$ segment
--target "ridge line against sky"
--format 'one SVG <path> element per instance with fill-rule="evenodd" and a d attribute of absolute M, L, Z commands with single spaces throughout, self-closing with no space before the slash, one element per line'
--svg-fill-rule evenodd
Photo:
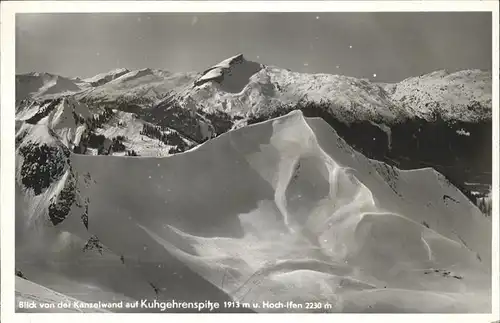
<path fill-rule="evenodd" d="M 367 12 L 345 13 L 277 13 L 72 13 L 18 14 L 16 20 L 16 73 L 46 72 L 67 77 L 86 78 L 118 68 L 133 70 L 148 68 L 177 72 L 200 72 L 226 58 L 242 52 L 246 59 L 299 72 L 312 73 L 341 74 L 381 82 L 398 82 L 410 77 L 445 69 L 451 72 L 467 69 L 492 70 L 491 48 L 492 24 L 491 13 L 475 12 L 438 12 L 373 13 Z"/>

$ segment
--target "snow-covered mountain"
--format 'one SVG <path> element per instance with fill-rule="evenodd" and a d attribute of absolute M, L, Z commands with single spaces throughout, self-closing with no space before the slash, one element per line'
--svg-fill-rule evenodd
<path fill-rule="evenodd" d="M 324 121 L 318 118 L 305 119 L 299 110 L 285 116 L 226 133 L 187 152 L 166 158 L 91 156 L 71 154 L 66 147 L 50 137 L 45 126 L 35 125 L 37 136 L 25 139 L 19 147 L 16 211 L 16 266 L 28 279 L 58 292 L 87 302 L 149 299 L 197 301 L 230 299 L 248 303 L 288 301 L 299 303 L 318 301 L 332 305 L 329 312 L 488 312 L 491 308 L 491 221 L 453 185 L 432 168 L 404 171 L 367 158 L 353 149 Z M 275 311 L 261 307 L 252 309 L 258 312 Z M 42 152 L 43 158 L 34 159 L 34 151 Z"/>
<path fill-rule="evenodd" d="M 184 87 L 194 81 L 196 73 L 172 73 L 165 71 L 146 68 L 134 71 L 129 71 L 99 86 L 95 86 L 84 91 L 76 95 L 77 99 L 92 103 L 115 102 L 130 104 L 136 104 L 142 106 L 149 106 L 153 105 L 172 91 Z"/>
<path fill-rule="evenodd" d="M 135 70 L 119 69 L 85 79 L 70 79 L 43 73 L 16 76 L 16 269 L 31 282 L 21 281 L 20 300 L 32 289 L 49 288 L 48 298 L 66 297 L 87 302 L 134 301 L 142 299 L 201 301 L 312 301 L 318 299 L 333 305 L 321 311 L 346 312 L 488 312 L 491 306 L 491 217 L 484 215 L 492 210 L 487 196 L 491 178 L 491 72 L 473 70 L 450 73 L 441 71 L 391 84 L 378 84 L 341 75 L 304 74 L 248 61 L 239 54 L 201 72 L 179 73 L 148 69 Z M 264 308 L 227 308 L 223 311 L 272 311 Z M 144 308 L 131 311 L 156 311 Z M 481 210 L 474 203 L 477 197 Z"/>
<path fill-rule="evenodd" d="M 440 71 L 408 79 L 396 84 L 379 84 L 342 75 L 306 74 L 248 61 L 240 54 L 225 60 L 200 73 L 171 73 L 166 71 L 147 69 L 136 70 L 118 69 L 83 80 L 71 80 L 81 90 L 69 93 L 65 87 L 59 93 L 54 86 L 50 95 L 26 85 L 25 79 L 68 79 L 36 73 L 17 76 L 18 120 L 24 120 L 27 116 L 41 111 L 40 118 L 51 113 L 46 109 L 56 105 L 55 101 L 62 98 L 91 110 L 91 119 L 108 112 L 96 128 L 86 132 L 88 136 L 105 136 L 108 142 L 117 139 L 113 135 L 120 136 L 117 146 L 121 147 L 115 154 L 131 153 L 143 156 L 162 156 L 183 151 L 231 129 L 285 114 L 292 110 L 301 109 L 306 116 L 323 118 L 341 134 L 350 144 L 368 156 L 401 168 L 434 167 L 463 189 L 469 181 L 491 184 L 491 71 L 468 70 L 452 73 Z M 92 149 L 81 148 L 77 151 L 95 155 L 104 141 L 100 139 Z M 115 126 L 132 123 L 136 125 L 126 130 Z M 148 127 L 141 134 L 141 127 Z M 173 132 L 180 135 L 168 135 Z"/>
<path fill-rule="evenodd" d="M 149 156 L 166 156 L 174 152 L 178 152 L 194 145 L 193 141 L 180 134 L 176 130 L 164 128 L 160 131 L 156 126 L 140 119 L 135 114 L 99 106 L 95 106 L 78 101 L 71 97 L 62 97 L 55 100 L 49 100 L 39 104 L 31 104 L 18 109 L 17 113 L 19 130 L 18 135 L 19 140 L 23 141 L 24 136 L 30 134 L 34 128 L 47 128 L 49 137 L 53 136 L 73 152 L 94 155 L 111 152 L 115 155 L 123 155 L 129 153 L 139 154 Z"/>
<path fill-rule="evenodd" d="M 329 102 L 330 112 L 337 119 L 348 122 L 363 120 L 380 121 L 386 123 L 392 123 L 411 118 L 433 119 L 438 113 L 444 120 L 467 121 L 491 119 L 491 71 L 469 70 L 451 73 L 443 70 L 420 76 L 407 79 L 395 84 L 379 84 L 342 75 L 298 73 L 272 66 L 268 66 L 247 60 L 240 54 L 208 68 L 205 72 L 172 73 L 160 70 L 144 69 L 133 71 L 118 69 L 76 82 L 80 87 L 81 91 L 73 96 L 78 100 L 83 100 L 95 103 L 114 102 L 145 107 L 159 104 L 163 101 L 169 102 L 173 96 L 180 102 L 187 104 L 191 103 L 208 112 L 221 111 L 233 116 L 265 115 L 275 108 L 303 100 L 315 102 Z M 72 82 L 68 79 L 50 74 L 31 73 L 17 76 L 17 101 L 30 97 L 44 97 L 45 92 L 31 90 L 31 83 L 52 84 L 49 80 L 57 79 Z M 49 94 L 65 93 L 66 88 L 56 87 Z M 72 91 L 79 90 L 72 86 Z"/>
<path fill-rule="evenodd" d="M 417 78 L 411 78 L 399 83 L 384 86 L 364 80 L 341 75 L 299 73 L 272 66 L 266 66 L 246 60 L 241 54 L 222 62 L 207 70 L 195 82 L 195 86 L 182 96 L 188 96 L 207 109 L 213 108 L 234 114 L 265 113 L 269 111 L 269 105 L 273 103 L 288 104 L 304 99 L 317 102 L 325 101 L 331 104 L 330 113 L 342 121 L 377 120 L 391 123 L 410 118 L 432 119 L 437 111 L 444 119 L 466 121 L 491 117 L 491 83 L 491 72 L 471 70 L 450 74 L 440 71 Z M 468 107 L 472 103 L 484 108 L 483 112 Z"/>

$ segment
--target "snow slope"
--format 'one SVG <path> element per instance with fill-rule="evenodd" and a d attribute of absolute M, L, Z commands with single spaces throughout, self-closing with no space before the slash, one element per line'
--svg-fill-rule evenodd
<path fill-rule="evenodd" d="M 55 119 L 46 125 L 64 138 L 63 142 L 75 152 L 94 155 L 108 152 L 110 146 L 121 148 L 110 153 L 117 155 L 165 156 L 183 151 L 229 130 L 285 114 L 294 109 L 302 109 L 308 116 L 324 118 L 351 145 L 371 158 L 385 161 L 404 170 L 430 166 L 439 170 L 473 200 L 468 182 L 479 182 L 484 185 L 491 185 L 491 94 L 491 71 L 467 70 L 451 73 L 440 71 L 408 79 L 396 84 L 380 84 L 341 75 L 299 73 L 246 60 L 241 53 L 222 61 L 201 73 L 173 73 L 145 68 L 140 70 L 117 69 L 85 80 L 75 79 L 71 80 L 49 74 L 32 73 L 18 76 L 16 116 L 19 124 L 33 120 L 43 123 Z M 53 79 L 71 81 L 80 89 L 74 92 L 54 90 L 52 95 L 44 95 L 46 87 L 31 89 L 29 80 L 50 84 Z M 89 112 L 76 113 L 79 117 L 71 121 L 73 105 Z M 60 123 L 55 111 L 67 121 Z M 27 99 L 21 100 L 27 93 L 32 93 Z M 90 148 L 85 141 L 94 141 Z"/>
<path fill-rule="evenodd" d="M 38 307 L 37 312 L 51 312 L 55 310 L 49 308 L 42 308 L 43 304 L 60 304 L 67 303 L 72 304 L 75 302 L 80 302 L 79 300 L 67 296 L 22 278 L 16 277 L 15 285 L 16 289 L 15 296 L 16 312 L 31 312 L 27 309 L 23 308 L 19 308 L 19 304 L 34 303 Z M 74 306 L 66 308 L 59 308 L 58 312 L 80 313 L 83 312 L 106 312 L 108 311 L 98 310 L 76 309 Z"/>
<path fill-rule="evenodd" d="M 34 101 L 29 101 L 24 105 L 19 105 L 16 114 L 16 119 L 19 124 L 19 138 L 23 137 L 22 133 L 29 133 L 33 125 L 41 126 L 50 130 L 52 134 L 68 148 L 74 150 L 74 148 L 83 145 L 85 139 L 92 135 L 101 135 L 110 141 L 118 137 L 123 137 L 124 150 L 112 152 L 113 154 L 122 155 L 129 151 L 134 151 L 141 156 L 168 156 L 172 148 L 176 149 L 176 143 L 149 136 L 143 134 L 144 126 L 155 127 L 131 113 L 115 110 L 110 111 L 108 117 L 104 117 L 106 110 L 99 105 L 83 103 L 71 97 L 66 97 L 55 100 L 48 100 L 40 102 Z M 165 136 L 173 134 L 187 146 L 191 146 L 195 143 L 181 135 L 173 129 L 165 128 L 162 132 Z M 92 154 L 97 154 L 97 149 L 86 147 L 88 149 L 83 153 Z M 104 120 L 97 125 L 91 126 L 90 120 Z"/>
<path fill-rule="evenodd" d="M 37 124 L 49 128 L 53 133 L 63 144 L 72 149 L 74 145 L 78 145 L 82 136 L 87 130 L 87 125 L 78 121 L 79 118 L 84 119 L 91 118 L 93 114 L 98 114 L 100 111 L 96 108 L 92 108 L 69 97 L 52 100 L 46 100 L 41 102 L 33 101 L 27 101 L 27 104 L 18 108 L 16 112 L 16 120 L 20 125 L 20 133 L 29 133 L 30 124 Z"/>
<path fill-rule="evenodd" d="M 322 119 L 307 119 L 298 110 L 283 117 L 228 132 L 189 151 L 165 158 L 66 155 L 64 146 L 49 138 L 47 144 L 52 147 L 50 160 L 59 165 L 48 183 L 27 188 L 20 172 L 16 186 L 16 267 L 34 282 L 73 297 L 78 293 L 93 300 L 156 298 L 160 300 L 234 300 L 253 303 L 268 301 L 320 302 L 332 304 L 331 312 L 425 312 L 440 313 L 489 312 L 491 308 L 491 222 L 458 190 L 431 168 L 403 171 L 369 159 L 354 150 Z M 18 156 L 18 169 L 22 169 L 26 160 Z M 261 307 L 252 309 L 258 312 L 274 311 Z M 48 138 L 41 132 L 36 138 Z"/>

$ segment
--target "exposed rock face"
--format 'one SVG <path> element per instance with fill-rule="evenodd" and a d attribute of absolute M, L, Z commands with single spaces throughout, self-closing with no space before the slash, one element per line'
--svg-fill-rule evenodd
<path fill-rule="evenodd" d="M 69 150 L 62 147 L 56 147 L 45 144 L 40 144 L 31 142 L 27 142 L 23 146 L 19 148 L 19 154 L 22 159 L 20 170 L 20 179 L 23 185 L 28 189 L 32 189 L 35 195 L 39 195 L 51 185 L 62 177 L 68 166 Z"/>

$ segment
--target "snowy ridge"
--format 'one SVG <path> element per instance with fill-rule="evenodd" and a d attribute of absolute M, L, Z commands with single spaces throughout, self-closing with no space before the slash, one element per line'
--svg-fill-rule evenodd
<path fill-rule="evenodd" d="M 75 96 L 79 100 L 83 99 L 89 102 L 122 102 L 148 106 L 148 107 L 157 102 L 170 92 L 179 90 L 191 83 L 194 79 L 196 73 L 170 73 L 165 71 L 148 69 L 141 69 L 143 70 L 130 71 L 104 84 L 82 92 Z"/>
<path fill-rule="evenodd" d="M 93 285 L 96 295 L 89 288 L 84 297 L 98 299 L 138 299 L 148 295 L 159 300 L 178 299 L 230 299 L 249 302 L 292 300 L 296 302 L 321 301 L 332 304 L 331 312 L 423 312 L 430 313 L 489 312 L 491 308 L 491 222 L 458 190 L 432 169 L 405 171 L 368 159 L 354 150 L 327 124 L 319 118 L 307 119 L 298 110 L 285 116 L 228 132 L 189 151 L 166 158 L 130 158 L 71 154 L 67 165 L 68 175 L 41 192 L 60 194 L 61 187 L 68 187 L 74 198 L 56 225 L 29 226 L 30 211 L 40 203 L 18 183 L 16 242 L 16 266 L 35 282 L 43 280 L 46 287 L 59 291 L 70 286 Z M 81 252 L 83 241 L 97 241 L 103 250 Z M 107 271 L 113 271 L 113 280 L 106 280 Z M 74 186 L 67 185 L 72 175 Z M 51 275 L 60 279 L 43 279 Z M 257 312 L 271 311 L 260 307 Z"/>
<path fill-rule="evenodd" d="M 90 102 L 105 102 L 150 108 L 174 97 L 180 102 L 191 101 L 200 108 L 206 111 L 223 111 L 232 116 L 266 115 L 276 107 L 295 103 L 301 100 L 316 102 L 326 102 L 331 105 L 330 114 L 336 118 L 345 122 L 368 120 L 387 125 L 413 118 L 432 120 L 439 114 L 443 119 L 468 122 L 491 119 L 491 72 L 476 70 L 466 70 L 453 73 L 438 71 L 417 77 L 409 78 L 396 84 L 381 84 L 342 75 L 299 73 L 246 60 L 241 53 L 211 67 L 202 73 L 172 73 L 148 68 L 132 71 L 125 69 L 118 69 L 81 81 L 75 81 L 45 73 L 34 73 L 17 76 L 16 98 L 18 102 L 27 98 L 48 95 L 67 95 L 73 93 L 75 99 Z M 59 80 L 57 87 L 54 80 Z"/>
<path fill-rule="evenodd" d="M 130 72 L 128 69 L 123 68 L 119 68 L 108 72 L 106 73 L 99 74 L 93 77 L 89 78 L 83 80 L 84 82 L 89 83 L 93 86 L 97 86 L 102 85 Z"/>

